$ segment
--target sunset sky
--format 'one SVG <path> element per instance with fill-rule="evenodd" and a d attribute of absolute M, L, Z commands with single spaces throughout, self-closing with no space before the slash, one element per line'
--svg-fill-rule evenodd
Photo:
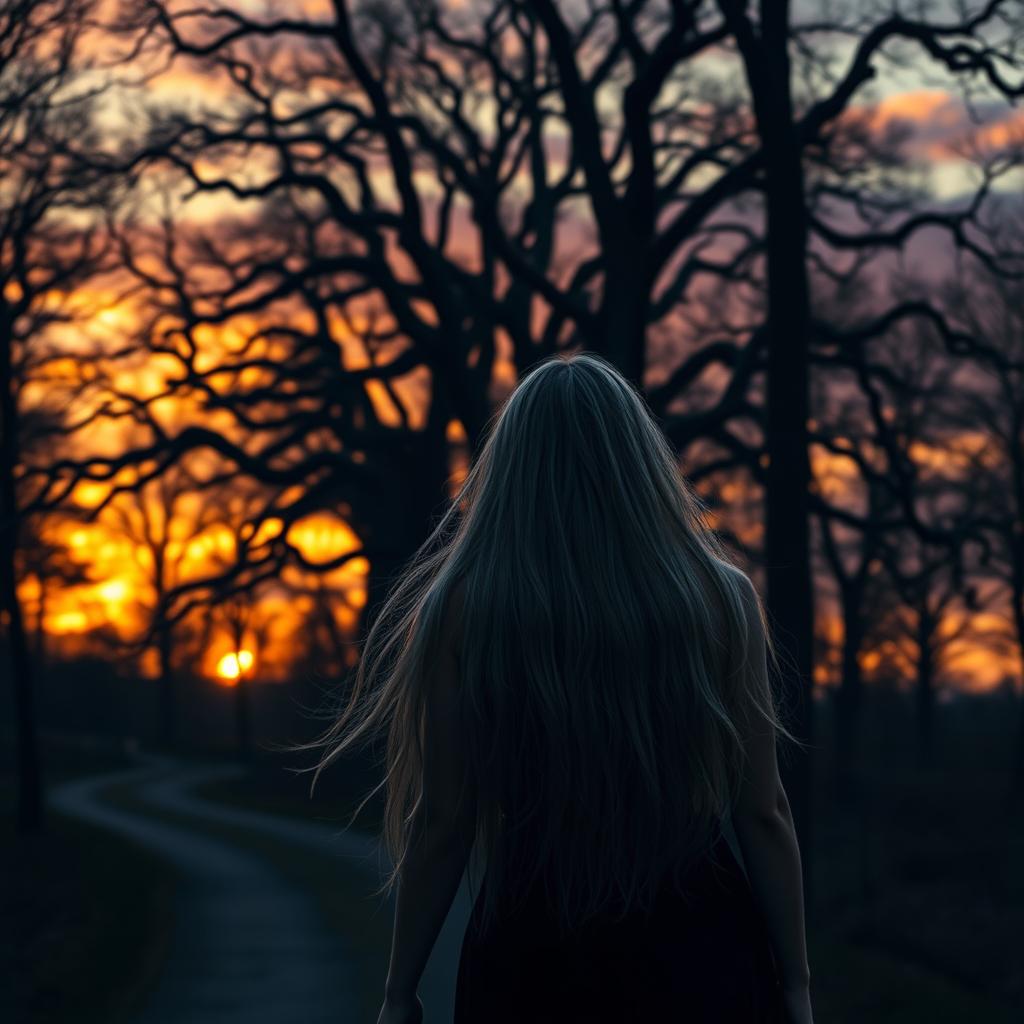
<path fill-rule="evenodd" d="M 264 680 L 287 680 L 296 656 L 316 651 L 321 635 L 307 624 L 325 606 L 341 634 L 350 637 L 363 602 L 367 559 L 358 556 L 325 574 L 316 568 L 358 550 L 360 541 L 346 521 L 344 509 L 311 511 L 287 527 L 272 516 L 262 520 L 254 537 L 251 522 L 265 493 L 232 487 L 198 491 L 186 479 L 162 488 L 154 480 L 140 495 L 123 494 L 91 523 L 71 514 L 48 517 L 37 540 L 52 554 L 40 567 L 29 561 L 21 592 L 30 626 L 41 624 L 53 650 L 68 654 L 90 649 L 99 629 L 129 642 L 143 631 L 161 590 L 204 578 L 232 564 L 242 535 L 253 551 L 282 538 L 298 552 L 307 568 L 259 585 L 245 613 L 240 646 L 233 623 L 216 613 L 208 623 L 197 612 L 182 621 L 182 651 L 196 644 L 195 665 L 207 677 L 231 684 L 243 672 Z M 939 207 L 955 206 L 979 185 L 978 159 L 1024 149 L 1024 111 L 1012 109 L 976 85 L 968 97 L 916 49 L 894 48 L 902 63 L 878 60 L 878 76 L 858 93 L 845 117 L 877 137 L 897 138 L 907 177 Z M 159 309 L 172 309 L 175 296 L 140 292 L 124 297 L 118 273 L 71 298 L 85 314 L 79 323 L 54 328 L 49 341 L 67 357 L 50 363 L 45 380 L 27 387 L 22 399 L 29 407 L 74 390 L 84 413 L 103 389 L 77 388 L 87 352 L 122 346 L 141 330 L 160 331 Z M 112 92 L 102 118 L 111 135 L 133 131 L 146 104 L 225 112 L 238 102 L 239 86 L 197 60 L 177 58 L 156 74 L 163 58 L 156 50 L 120 67 L 112 57 L 128 43 L 92 35 L 89 45 L 122 84 Z M 153 172 L 141 183 L 132 238 L 142 259 L 159 256 L 159 239 L 146 237 L 168 202 L 176 222 L 207 231 L 238 218 L 259 228 L 260 204 L 219 191 L 187 197 L 179 176 Z M 192 334 L 198 372 L 217 366 L 267 327 L 265 310 L 198 327 Z M 949 649 L 945 676 L 970 691 L 994 686 L 1014 670 L 1013 658 L 967 639 Z M 269 148 L 211 154 L 193 168 L 205 181 L 227 178 L 246 187 L 271 179 L 279 168 Z M 172 358 L 143 353 L 108 367 L 114 390 L 138 398 L 159 395 L 178 368 Z M 196 421 L 231 438 L 238 430 L 230 414 L 217 415 L 174 397 L 152 403 L 149 413 L 171 434 Z M 855 469 L 850 461 L 814 448 L 811 461 L 820 492 L 839 501 L 857 501 Z M 139 438 L 130 419 L 97 420 L 71 444 L 75 455 L 115 453 Z M 335 316 L 328 326 L 345 369 L 369 366 L 369 354 L 357 335 L 367 326 Z M 578 264 L 592 239 L 585 209 L 577 205 L 559 230 L 565 259 Z M 422 424 L 430 375 L 420 369 L 393 383 L 414 427 Z M 446 251 L 471 268 L 482 259 L 476 229 L 464 213 Z M 818 632 L 834 645 L 842 632 L 829 585 L 822 580 L 818 608 Z M 282 90 L 282 110 L 300 108 L 337 95 L 337 83 L 320 76 L 302 96 Z M 308 332 L 317 328 L 312 315 L 301 303 L 281 302 L 273 308 L 273 321 Z M 314 49 L 294 36 L 286 36 L 263 70 L 287 70 L 305 48 L 315 64 Z M 382 423 L 399 424 L 400 412 L 382 384 L 369 381 L 366 393 Z M 500 339 L 493 394 L 499 398 L 515 380 L 508 339 Z M 735 57 L 718 52 L 701 59 L 702 74 L 725 82 L 736 75 Z M 563 169 L 568 150 L 564 129 L 551 128 L 547 137 L 551 177 Z M 906 651 L 869 651 L 862 660 L 868 674 L 884 662 L 908 672 Z M 393 179 L 380 161 L 369 173 L 381 206 L 395 201 Z M 224 468 L 212 453 L 181 464 L 197 480 L 209 479 Z M 86 510 L 105 498 L 108 485 L 83 483 L 73 494 L 74 505 Z M 212 381 L 225 392 L 259 383 L 260 373 L 254 370 Z M 287 5 L 313 21 L 331 17 L 328 0 Z M 914 458 L 949 469 L 951 453 L 920 447 Z M 282 358 L 287 349 L 268 336 L 252 349 L 268 360 Z M 982 634 L 1001 632 L 999 616 L 979 611 L 972 625 Z M 1024 187 L 1020 170 L 997 181 L 996 189 L 1012 196 Z M 718 491 L 727 506 L 746 498 L 739 483 L 723 482 Z M 428 172 L 415 177 L 425 201 L 441 193 Z M 818 682 L 833 682 L 838 667 L 834 656 L 818 664 Z M 150 648 L 138 661 L 142 675 L 156 675 L 155 652 Z M 258 17 L 266 5 L 255 2 L 229 5 Z M 834 42 L 838 67 L 854 43 Z M 455 420 L 448 429 L 454 443 L 465 435 Z M 141 88 L 131 84 L 143 71 L 154 74 Z M 453 489 L 465 467 L 453 462 Z M 474 114 L 481 127 L 489 114 L 485 107 Z M 252 244 L 245 234 L 224 246 Z M 961 444 L 978 446 L 980 438 L 964 436 Z M 928 255 L 944 267 L 948 253 Z M 958 611 L 943 628 L 956 631 Z M 755 542 L 758 526 L 752 522 L 748 538 Z M 382 350 L 397 352 L 400 341 Z"/>

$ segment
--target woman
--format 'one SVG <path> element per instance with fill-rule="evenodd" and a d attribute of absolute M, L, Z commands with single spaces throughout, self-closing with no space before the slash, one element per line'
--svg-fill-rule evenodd
<path fill-rule="evenodd" d="M 369 630 L 351 699 L 326 736 L 317 772 L 355 744 L 388 726 L 385 838 L 395 866 L 384 888 L 398 886 L 391 958 L 380 1024 L 411 1024 L 423 1019 L 417 984 L 476 842 L 487 864 L 462 945 L 456 992 L 455 1024 L 572 1022 L 811 1022 L 799 852 L 776 758 L 776 737 L 792 738 L 779 721 L 769 686 L 763 610 L 750 580 L 729 561 L 642 398 L 609 363 L 591 354 L 548 359 L 528 372 L 492 422 L 485 443 L 455 500 L 392 590 Z M 746 867 L 741 868 L 727 840 L 730 821 Z"/>

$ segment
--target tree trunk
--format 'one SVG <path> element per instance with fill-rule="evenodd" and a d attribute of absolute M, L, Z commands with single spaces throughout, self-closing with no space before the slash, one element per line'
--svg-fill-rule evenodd
<path fill-rule="evenodd" d="M 0 610 L 7 629 L 10 673 L 14 694 L 18 781 L 18 827 L 24 834 L 41 831 L 43 824 L 42 786 L 33 691 L 32 668 L 20 605 L 17 597 L 14 559 L 13 530 L 5 529 L 0 532 Z"/>
<path fill-rule="evenodd" d="M 1015 627 L 1017 635 L 1018 653 L 1021 672 L 1019 690 L 1019 713 L 1013 772 L 1012 789 L 1013 795 L 1018 798 L 1024 798 L 1024 593 L 1015 591 L 1013 595 L 1013 607 Z"/>
<path fill-rule="evenodd" d="M 1012 795 L 1014 799 L 1024 799 L 1024 646 L 1021 650 L 1021 684 L 1018 702 L 1018 721 L 1012 785 Z"/>
<path fill-rule="evenodd" d="M 642 390 L 645 365 L 646 335 L 650 283 L 641 258 L 623 261 L 619 258 L 609 258 L 609 275 L 613 279 L 607 282 L 601 319 L 605 326 L 598 353 L 613 363 L 620 373 Z M 624 252 L 636 252 L 635 240 L 626 238 L 622 242 Z"/>
<path fill-rule="evenodd" d="M 839 800 L 849 802 L 857 796 L 857 760 L 860 716 L 863 696 L 863 686 L 859 656 L 862 637 L 859 601 L 853 601 L 848 594 L 843 600 L 844 626 L 841 678 L 835 701 L 835 766 L 834 779 L 836 796 Z"/>
<path fill-rule="evenodd" d="M 450 466 L 447 433 L 450 404 L 439 377 L 435 377 L 435 388 L 426 426 L 408 450 L 395 460 L 389 475 L 400 484 L 400 491 L 381 498 L 382 504 L 365 507 L 357 517 L 356 530 L 370 549 L 376 552 L 370 559 L 366 602 L 362 610 L 357 632 L 360 644 L 364 640 L 386 597 L 388 591 L 402 569 L 427 537 L 449 504 L 449 484 Z"/>
<path fill-rule="evenodd" d="M 918 766 L 923 769 L 931 769 L 934 759 L 934 667 L 931 642 L 934 631 L 934 623 L 929 617 L 922 615 L 920 621 L 917 640 L 919 649 L 916 695 L 918 734 Z"/>
<path fill-rule="evenodd" d="M 40 589 L 37 615 L 34 624 L 35 625 L 31 655 L 36 675 L 41 677 L 45 674 L 46 656 L 46 639 L 45 628 L 47 588 L 45 574 L 39 573 Z"/>
<path fill-rule="evenodd" d="M 44 816 L 41 773 L 33 690 L 32 667 L 24 620 L 17 592 L 15 557 L 19 536 L 19 514 L 14 473 L 18 458 L 18 417 L 11 362 L 11 338 L 6 309 L 0 311 L 0 624 L 6 631 L 14 702 L 18 782 L 18 825 L 23 834 L 42 831 Z"/>
<path fill-rule="evenodd" d="M 160 744 L 167 748 L 173 748 L 177 741 L 177 705 L 176 682 L 174 674 L 171 630 L 161 624 L 158 641 L 159 673 L 158 715 L 157 732 Z"/>
<path fill-rule="evenodd" d="M 252 752 L 251 718 L 249 683 L 243 670 L 237 678 L 234 697 L 236 734 L 236 739 L 239 756 L 244 760 L 250 760 Z"/>
<path fill-rule="evenodd" d="M 1011 772 L 1011 799 L 1017 800 L 1024 799 L 1024 416 L 1014 413 L 1011 450 L 1012 454 L 1011 468 L 1013 483 L 1009 544 L 1012 614 L 1016 636 L 1018 657 L 1021 671 L 1019 682 L 1019 716 L 1015 750 Z"/>
<path fill-rule="evenodd" d="M 774 637 L 788 671 L 784 684 L 791 730 L 805 743 L 813 743 L 812 687 L 813 683 L 813 616 L 809 542 L 809 469 L 807 430 L 809 407 L 809 289 L 806 264 L 807 224 L 801 149 L 794 121 L 788 51 L 788 4 L 773 1 L 762 3 L 760 46 L 751 38 L 742 43 L 764 156 L 769 349 L 765 428 L 766 472 L 764 553 L 767 585 L 767 604 Z M 810 749 L 795 750 L 783 764 L 783 775 L 801 845 L 805 887 L 810 902 L 811 882 L 811 836 L 810 832 L 811 766 Z"/>

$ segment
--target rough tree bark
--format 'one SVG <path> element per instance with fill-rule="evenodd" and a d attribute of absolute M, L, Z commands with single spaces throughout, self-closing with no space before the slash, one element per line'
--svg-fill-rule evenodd
<path fill-rule="evenodd" d="M 856 795 L 856 765 L 860 716 L 863 693 L 863 682 L 859 655 L 863 639 L 863 610 L 861 604 L 862 587 L 857 582 L 844 589 L 842 597 L 844 632 L 840 681 L 835 697 L 835 739 L 836 743 L 834 780 L 836 793 L 841 800 L 848 801 Z"/>
<path fill-rule="evenodd" d="M 812 695 L 813 619 L 809 537 L 809 495 L 810 473 L 808 450 L 810 309 L 806 261 L 808 228 L 801 144 L 794 117 L 788 48 L 789 4 L 778 0 L 766 0 L 761 4 L 759 33 L 748 19 L 744 3 L 722 0 L 721 7 L 735 34 L 744 63 L 763 153 L 768 307 L 768 373 L 765 424 L 766 483 L 764 552 L 768 612 L 774 639 L 782 657 L 789 728 L 808 745 L 813 739 Z M 783 775 L 802 849 L 805 887 L 810 898 L 811 882 L 810 791 L 810 747 L 793 751 L 783 764 Z"/>
<path fill-rule="evenodd" d="M 24 833 L 39 832 L 44 824 L 41 772 L 33 691 L 32 666 L 22 611 L 17 593 L 15 559 L 19 528 L 15 473 L 18 457 L 18 411 L 12 371 L 12 324 L 7 308 L 0 301 L 0 620 L 6 636 L 14 701 L 18 775 L 18 827 Z"/>

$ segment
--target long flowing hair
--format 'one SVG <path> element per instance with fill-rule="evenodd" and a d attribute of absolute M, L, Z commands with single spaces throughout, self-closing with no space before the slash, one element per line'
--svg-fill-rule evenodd
<path fill-rule="evenodd" d="M 392 586 L 368 631 L 350 694 L 331 725 L 312 745 L 321 751 L 313 777 L 350 749 L 386 732 L 386 772 L 369 797 L 386 786 L 383 839 L 394 866 L 381 891 L 394 886 L 413 841 L 422 785 L 425 688 L 452 601 L 458 606 L 458 719 L 467 769 L 461 796 L 475 808 L 475 839 L 487 863 L 483 927 L 508 895 L 522 894 L 539 879 L 563 932 L 612 907 L 650 909 L 667 870 L 680 877 L 718 838 L 738 794 L 744 771 L 743 723 L 755 722 L 791 739 L 765 676 L 744 665 L 751 587 L 708 524 L 708 510 L 681 473 L 676 458 L 640 393 L 608 362 L 593 353 L 554 356 L 532 367 L 488 423 L 483 444 L 458 493 Z M 754 594 L 769 657 L 776 659 L 762 605 Z"/>

